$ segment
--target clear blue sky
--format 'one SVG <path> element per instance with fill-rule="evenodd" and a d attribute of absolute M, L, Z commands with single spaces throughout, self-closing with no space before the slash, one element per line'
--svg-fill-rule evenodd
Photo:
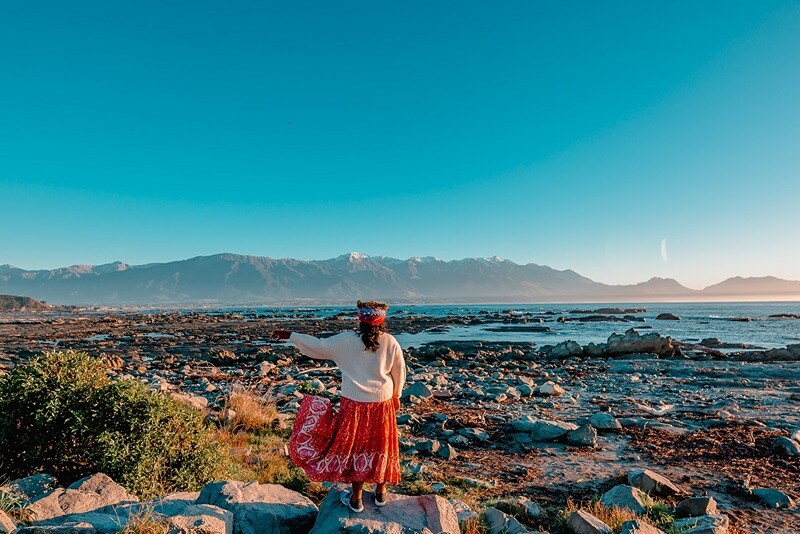
<path fill-rule="evenodd" d="M 665 275 L 697 288 L 733 275 L 767 275 L 800 280 L 800 3 L 779 1 L 571 2 L 375 2 L 192 2 L 4 2 L 0 8 L 0 260 L 25 268 L 50 268 L 77 263 L 165 261 L 225 251 L 277 257 L 324 258 L 351 251 L 400 257 L 432 255 L 447 259 L 490 255 L 572 269 L 603 282 L 628 283 Z"/>

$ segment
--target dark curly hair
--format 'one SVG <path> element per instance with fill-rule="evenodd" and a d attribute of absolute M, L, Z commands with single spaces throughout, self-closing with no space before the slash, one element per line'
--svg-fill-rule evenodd
<path fill-rule="evenodd" d="M 379 340 L 381 333 L 386 332 L 385 324 L 375 325 L 371 325 L 367 323 L 359 322 L 360 327 L 361 337 L 366 349 L 376 352 L 379 347 Z M 357 308 L 374 308 L 386 310 L 389 306 L 385 303 L 376 301 L 363 301 L 359 300 L 357 303 Z"/>
<path fill-rule="evenodd" d="M 366 348 L 375 353 L 379 347 L 379 340 L 381 333 L 386 332 L 385 324 L 377 325 L 372 325 L 361 322 L 360 325 L 361 338 Z"/>

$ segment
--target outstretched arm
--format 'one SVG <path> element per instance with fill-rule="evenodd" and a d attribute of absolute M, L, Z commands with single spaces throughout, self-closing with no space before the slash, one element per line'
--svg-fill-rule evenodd
<path fill-rule="evenodd" d="M 335 358 L 333 344 L 330 338 L 322 339 L 309 335 L 281 330 L 276 330 L 272 335 L 277 339 L 287 339 L 292 343 L 306 356 L 316 359 L 323 359 L 332 360 Z"/>

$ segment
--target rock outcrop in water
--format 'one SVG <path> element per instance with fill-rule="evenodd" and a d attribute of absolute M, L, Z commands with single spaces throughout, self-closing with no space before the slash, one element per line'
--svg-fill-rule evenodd
<path fill-rule="evenodd" d="M 665 337 L 653 332 L 642 335 L 635 329 L 631 328 L 623 334 L 614 333 L 609 336 L 607 343 L 591 343 L 584 347 L 573 341 L 565 341 L 553 346 L 545 345 L 539 350 L 544 354 L 550 357 L 559 358 L 584 355 L 597 357 L 602 356 L 617 356 L 635 354 L 652 354 L 662 357 L 669 357 L 679 355 L 680 351 L 670 336 Z"/>

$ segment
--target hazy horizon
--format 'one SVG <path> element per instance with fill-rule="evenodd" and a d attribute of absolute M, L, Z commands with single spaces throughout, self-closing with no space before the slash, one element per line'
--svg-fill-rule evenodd
<path fill-rule="evenodd" d="M 71 267 L 112 265 L 116 263 L 121 263 L 131 267 L 139 267 L 169 263 L 181 262 L 204 257 L 228 255 L 237 256 L 248 256 L 279 261 L 284 260 L 293 260 L 309 262 L 320 262 L 356 256 L 366 258 L 380 259 L 385 258 L 403 261 L 431 258 L 447 262 L 456 262 L 468 259 L 481 259 L 500 262 L 509 261 L 518 265 L 535 265 L 553 268 L 546 263 L 538 264 L 534 262 L 524 263 L 519 263 L 509 259 L 496 256 L 485 256 L 469 258 L 457 258 L 449 259 L 432 256 L 425 257 L 417 256 L 402 258 L 384 254 L 371 255 L 358 251 L 353 251 L 328 258 L 298 258 L 280 257 L 265 255 L 246 255 L 233 252 L 219 252 L 214 254 L 194 256 L 187 258 L 174 259 L 161 262 L 150 262 L 142 264 L 134 264 L 121 259 L 114 260 L 97 264 L 82 263 L 37 269 L 32 269 L 11 263 L 1 265 L 6 265 L 27 271 L 52 271 Z M 798 300 L 797 294 L 793 293 L 784 295 L 769 293 L 749 296 L 743 295 L 728 297 L 724 295 L 684 297 L 671 297 L 665 294 L 660 300 L 652 302 L 674 302 L 679 303 L 702 302 L 758 302 L 785 301 L 793 302 Z M 717 280 L 710 284 L 700 287 L 692 287 L 676 279 L 651 276 L 626 284 L 612 284 L 603 280 L 599 280 L 589 277 L 592 281 L 610 285 L 631 286 L 648 282 L 654 280 L 674 280 L 686 288 L 693 291 L 699 291 L 722 282 L 734 279 L 747 279 L 776 278 L 780 280 L 788 280 L 769 275 L 762 277 L 752 277 L 736 275 L 728 278 Z M 597 297 L 597 300 L 586 300 L 540 301 L 554 303 L 603 303 L 614 302 Z M 646 303 L 631 296 L 629 300 L 619 300 L 619 302 L 640 303 Z M 443 304 L 458 304 L 457 300 L 439 302 Z M 558 269 L 571 271 L 583 276 L 587 276 L 582 273 L 573 269 Z M 420 300 L 420 303 L 430 304 L 434 301 Z M 511 301 L 499 302 L 496 304 L 511 303 Z M 800 282 L 800 280 L 787 279 L 794 282 Z M 467 300 L 463 302 L 477 302 Z M 537 302 L 531 301 L 531 305 Z"/>
<path fill-rule="evenodd" d="M 690 288 L 701 288 L 735 276 L 800 280 L 800 210 L 795 209 L 800 193 L 800 68 L 800 4 L 772 0 L 763 2 L 685 4 L 543 4 L 534 3 L 434 5 L 334 4 L 221 6 L 207 1 L 158 5 L 117 5 L 104 2 L 13 4 L 0 6 L 0 40 L 9 52 L 0 56 L 5 82 L 0 89 L 0 190 L 6 231 L 0 233 L 0 262 L 35 270 L 119 260 L 138 265 L 229 251 L 250 255 L 312 259 L 335 257 L 347 250 L 397 257 L 436 256 L 446 260 L 497 255 L 520 264 L 534 263 L 568 270 L 607 284 L 634 284 L 654 277 L 671 278 Z"/>

